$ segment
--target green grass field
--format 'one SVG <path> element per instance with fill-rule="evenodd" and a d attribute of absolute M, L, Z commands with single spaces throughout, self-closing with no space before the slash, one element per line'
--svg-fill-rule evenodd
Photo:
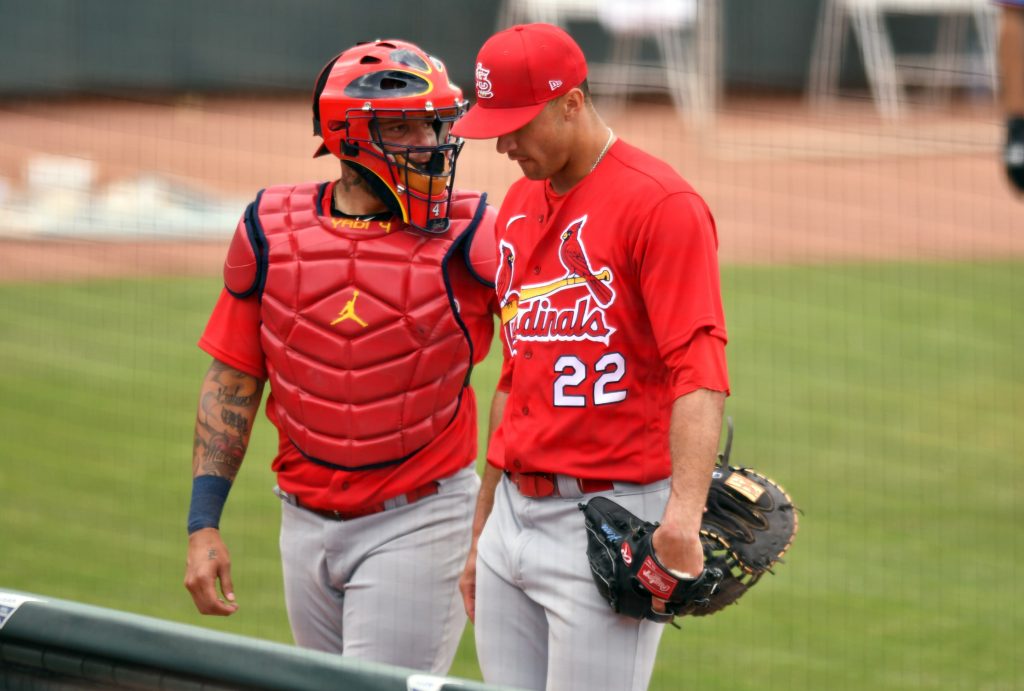
<path fill-rule="evenodd" d="M 1024 689 L 1024 665 L 1018 656 L 1024 644 L 1024 507 L 1024 317 L 1024 263 L 724 268 L 732 394 L 726 408 L 737 424 L 733 460 L 766 471 L 785 485 L 805 513 L 788 563 L 723 614 L 666 630 L 651 689 Z M 240 612 L 228 620 L 196 615 L 183 584 L 192 431 L 198 387 L 209 359 L 194 346 L 219 287 L 215 278 L 0 285 L 0 586 L 288 643 L 276 545 L 278 512 L 269 465 L 276 439 L 262 417 L 221 526 L 232 555 Z M 470 636 L 466 635 L 453 674 L 479 679 Z M 493 356 L 475 375 L 483 409 L 497 372 Z"/>

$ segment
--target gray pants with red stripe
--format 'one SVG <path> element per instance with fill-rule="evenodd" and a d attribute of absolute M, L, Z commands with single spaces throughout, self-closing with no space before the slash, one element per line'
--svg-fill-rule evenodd
<path fill-rule="evenodd" d="M 577 504 L 598 495 L 564 491 L 572 483 L 559 483 L 565 496 L 536 499 L 523 497 L 505 476 L 497 487 L 493 508 L 478 543 L 475 633 L 478 656 L 485 682 L 521 688 L 553 691 L 582 690 L 625 691 L 647 689 L 664 625 L 616 615 L 595 588 L 586 554 L 587 539 L 583 516 Z M 647 520 L 659 521 L 669 496 L 669 481 L 665 480 L 648 485 L 616 483 L 615 489 L 602 493 Z"/>
<path fill-rule="evenodd" d="M 480 480 L 472 466 L 440 481 L 438 493 L 410 504 L 348 521 L 327 519 L 283 501 L 280 540 L 287 610 L 295 642 L 301 646 L 437 674 L 446 674 L 454 657 L 466 620 L 457 585 L 468 551 L 475 500 Z"/>

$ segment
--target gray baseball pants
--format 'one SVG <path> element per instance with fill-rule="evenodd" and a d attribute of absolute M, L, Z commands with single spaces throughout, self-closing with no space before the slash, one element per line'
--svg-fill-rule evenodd
<path fill-rule="evenodd" d="M 570 483 L 559 483 L 567 497 L 525 498 L 504 476 L 497 487 L 493 509 L 478 542 L 475 634 L 478 656 L 484 678 L 489 683 L 528 689 L 555 691 L 622 691 L 647 689 L 664 626 L 615 614 L 595 588 L 586 554 L 586 529 L 578 504 L 598 494 L 581 495 Z M 634 513 L 651 521 L 659 521 L 669 495 L 669 481 L 665 480 L 648 485 L 616 483 L 614 491 L 601 492 Z"/>
<path fill-rule="evenodd" d="M 280 543 L 287 611 L 294 639 L 300 646 L 437 674 L 446 674 L 454 657 L 467 619 L 457 585 L 470 546 L 472 517 L 480 481 L 472 465 L 441 481 L 438 493 L 408 505 L 348 521 L 330 520 L 283 501 Z"/>

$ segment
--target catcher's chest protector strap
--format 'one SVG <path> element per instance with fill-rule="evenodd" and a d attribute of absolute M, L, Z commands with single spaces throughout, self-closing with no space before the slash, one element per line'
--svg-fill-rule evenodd
<path fill-rule="evenodd" d="M 469 225 L 463 236 L 463 259 L 466 267 L 475 280 L 491 289 L 495 288 L 494 279 L 498 269 L 497 254 L 493 224 L 493 216 L 486 225 L 482 223 L 488 209 L 486 192 L 479 195 L 456 191 L 452 202 L 451 211 L 453 224 L 463 217 L 470 217 Z"/>
<path fill-rule="evenodd" d="M 236 251 L 254 271 L 227 288 L 237 294 L 257 294 L 261 301 L 261 339 L 280 426 L 296 446 L 309 460 L 346 470 L 368 469 L 401 463 L 431 441 L 455 418 L 472 363 L 472 344 L 459 315 L 447 271 L 450 258 L 466 256 L 463 245 L 471 236 L 482 214 L 483 200 L 461 205 L 472 210 L 470 217 L 454 218 L 447 234 L 431 237 L 398 223 L 324 217 L 318 213 L 318 184 L 264 189 L 242 223 L 251 254 Z"/>
<path fill-rule="evenodd" d="M 226 289 L 237 298 L 245 298 L 261 289 L 266 270 L 266 239 L 257 217 L 257 211 L 263 191 L 259 191 L 255 201 L 249 204 L 237 226 L 231 242 L 223 268 L 223 276 Z"/>
<path fill-rule="evenodd" d="M 256 292 L 262 299 L 262 290 L 267 268 L 267 239 L 258 215 L 258 211 L 264 190 L 260 190 L 254 201 L 248 205 L 236 228 L 230 244 L 223 270 L 223 276 L 226 289 L 235 297 L 244 298 Z M 462 247 L 463 261 L 471 276 L 480 283 L 490 288 L 494 287 L 493 279 L 497 270 L 496 248 L 493 230 L 490 224 L 481 229 L 481 223 L 488 209 L 486 193 L 479 193 L 454 190 L 450 209 L 453 228 L 448 234 L 459 237 L 458 244 Z M 345 220 L 331 220 L 332 224 L 343 225 Z M 325 182 L 318 190 L 318 196 L 327 186 Z"/>

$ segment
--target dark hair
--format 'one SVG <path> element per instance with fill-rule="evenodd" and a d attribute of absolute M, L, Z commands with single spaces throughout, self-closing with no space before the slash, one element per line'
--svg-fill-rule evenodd
<path fill-rule="evenodd" d="M 586 79 L 578 85 L 578 87 L 584 96 L 585 104 L 591 104 L 592 102 L 590 89 L 588 81 Z M 570 93 L 568 92 L 559 96 L 545 103 L 545 108 L 555 107 L 552 105 L 561 101 Z"/>

